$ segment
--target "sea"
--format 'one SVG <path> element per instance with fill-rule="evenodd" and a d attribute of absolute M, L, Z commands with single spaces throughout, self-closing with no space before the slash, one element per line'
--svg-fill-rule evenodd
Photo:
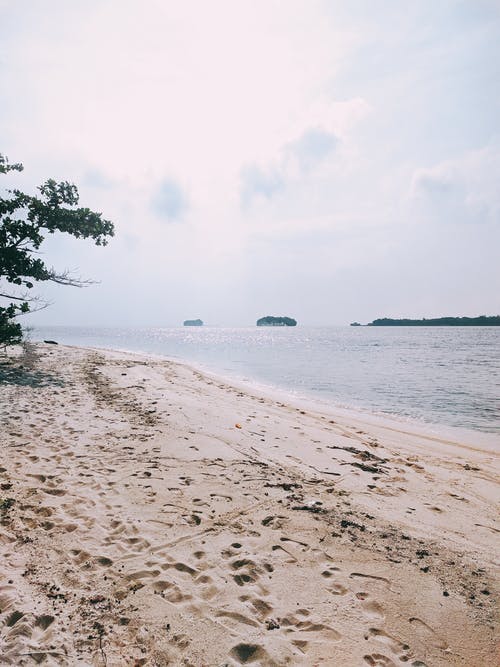
<path fill-rule="evenodd" d="M 234 381 L 284 392 L 297 399 L 311 399 L 327 407 L 354 410 L 413 423 L 444 426 L 497 435 L 500 445 L 500 327 L 264 327 L 224 328 L 220 327 L 136 328 L 58 327 L 35 327 L 31 333 L 31 340 L 53 339 L 63 344 L 145 353 L 187 363 L 200 369 Z"/>

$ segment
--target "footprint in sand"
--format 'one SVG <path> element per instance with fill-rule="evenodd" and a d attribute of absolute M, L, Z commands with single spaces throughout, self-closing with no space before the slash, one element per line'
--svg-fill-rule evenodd
<path fill-rule="evenodd" d="M 382 606 L 367 593 L 365 592 L 356 592 L 356 598 L 361 601 L 361 606 L 364 614 L 370 619 L 381 621 L 385 620 L 385 615 Z"/>
<path fill-rule="evenodd" d="M 83 550 L 78 550 L 72 549 L 74 550 L 70 550 L 70 554 L 71 554 L 73 561 L 76 565 L 83 565 L 91 560 L 92 560 L 90 553 Z"/>
<path fill-rule="evenodd" d="M 337 631 L 329 626 L 319 622 L 315 622 L 308 620 L 306 621 L 301 621 L 295 625 L 295 630 L 302 632 L 313 633 L 320 633 L 321 637 L 329 641 L 334 641 L 336 642 L 342 640 L 342 635 Z"/>
<path fill-rule="evenodd" d="M 66 494 L 66 490 L 55 488 L 43 488 L 44 493 L 55 496 L 62 496 Z"/>
<path fill-rule="evenodd" d="M 173 568 L 179 572 L 186 573 L 192 577 L 199 574 L 199 571 L 181 562 L 176 562 L 174 563 L 165 563 L 160 566 L 162 570 Z"/>
<path fill-rule="evenodd" d="M 208 575 L 201 575 L 196 578 L 194 583 L 200 587 L 200 597 L 205 600 L 210 600 L 216 596 L 220 592 L 218 588 L 213 583 L 213 579 Z"/>
<path fill-rule="evenodd" d="M 261 525 L 274 529 L 279 529 L 283 528 L 284 524 L 289 520 L 286 516 L 279 515 L 274 516 L 270 515 L 261 520 Z"/>
<path fill-rule="evenodd" d="M 279 555 L 283 556 L 283 554 L 286 554 L 287 559 L 284 561 L 287 563 L 294 563 L 298 562 L 298 560 L 294 554 L 286 548 L 280 545 L 273 545 L 271 550 Z"/>
<path fill-rule="evenodd" d="M 184 594 L 179 586 L 171 581 L 161 580 L 156 580 L 152 585 L 154 591 L 162 597 L 175 604 L 191 601 L 192 597 L 190 594 Z"/>
<path fill-rule="evenodd" d="M 433 645 L 437 648 L 444 650 L 448 649 L 448 645 L 445 640 L 440 637 L 429 625 L 422 620 L 416 617 L 411 617 L 409 620 L 412 625 L 415 629 L 417 634 L 424 637 L 428 638 L 430 637 Z"/>
<path fill-rule="evenodd" d="M 231 657 L 235 659 L 238 664 L 246 664 L 251 663 L 264 664 L 268 664 L 269 655 L 262 646 L 255 644 L 240 643 L 231 649 L 230 653 Z"/>
<path fill-rule="evenodd" d="M 390 581 L 384 577 L 356 572 L 354 572 L 349 575 L 349 577 L 355 579 L 357 578 L 370 580 L 374 582 L 379 582 L 386 585 L 390 588 Z"/>
<path fill-rule="evenodd" d="M 252 612 L 256 613 L 258 618 L 262 621 L 273 611 L 272 605 L 260 598 L 252 598 L 248 596 L 242 596 L 239 598 L 241 601 L 248 602 L 251 606 Z"/>
<path fill-rule="evenodd" d="M 108 567 L 112 565 L 113 563 L 112 559 L 109 558 L 105 556 L 100 556 L 96 558 L 96 562 L 100 565 L 104 567 Z"/>
<path fill-rule="evenodd" d="M 216 612 L 216 616 L 220 618 L 230 619 L 236 623 L 236 625 L 242 624 L 254 627 L 259 627 L 259 623 L 247 616 L 241 613 L 235 611 L 225 610 L 220 611 Z"/>
<path fill-rule="evenodd" d="M 193 553 L 193 556 L 198 560 L 199 560 L 203 559 L 206 555 L 207 554 L 203 551 L 197 551 Z M 233 544 L 232 546 L 234 546 Z"/>
<path fill-rule="evenodd" d="M 410 650 L 410 646 L 398 640 L 381 629 L 375 628 L 370 628 L 367 636 L 373 638 L 387 646 L 396 658 L 402 661 L 407 662 L 409 658 L 408 651 Z"/>
<path fill-rule="evenodd" d="M 327 589 L 328 590 L 333 594 L 342 596 L 345 595 L 349 592 L 349 589 L 341 584 L 334 584 Z"/>
<path fill-rule="evenodd" d="M 388 657 L 382 654 L 374 653 L 369 655 L 365 655 L 364 658 L 365 663 L 371 667 L 397 667 L 397 664 Z"/>
<path fill-rule="evenodd" d="M 14 610 L 6 618 L 1 632 L 3 649 L 3 655 L 7 659 L 6 664 L 18 664 L 15 656 L 19 657 L 19 647 L 27 641 L 34 646 L 45 646 L 51 643 L 53 638 L 52 625 L 54 621 L 54 616 L 47 614 L 36 615 L 32 613 L 24 613 L 18 610 Z M 31 654 L 36 662 L 41 662 L 52 652 L 42 649 Z M 10 652 L 14 658 L 12 661 L 8 659 Z M 54 649 L 55 645 L 50 647 Z"/>
<path fill-rule="evenodd" d="M 322 571 L 321 574 L 324 578 L 330 578 L 334 576 L 338 573 L 339 569 L 340 568 L 332 567 Z"/>
<path fill-rule="evenodd" d="M 327 643 L 338 642 L 342 640 L 342 635 L 335 629 L 310 616 L 310 611 L 306 609 L 299 609 L 294 614 L 290 614 L 280 619 L 280 623 L 285 633 L 290 634 L 291 643 L 304 654 L 309 648 L 309 644 Z"/>

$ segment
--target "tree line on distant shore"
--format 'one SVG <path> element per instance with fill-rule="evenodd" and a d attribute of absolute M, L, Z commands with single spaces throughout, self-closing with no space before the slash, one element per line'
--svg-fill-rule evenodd
<path fill-rule="evenodd" d="M 500 316 L 487 316 L 483 315 L 476 317 L 446 317 L 425 319 L 402 319 L 382 318 L 376 319 L 366 326 L 500 326 Z"/>
<path fill-rule="evenodd" d="M 259 326 L 296 326 L 297 322 L 295 319 L 288 317 L 265 316 L 257 320 L 256 325 Z"/>

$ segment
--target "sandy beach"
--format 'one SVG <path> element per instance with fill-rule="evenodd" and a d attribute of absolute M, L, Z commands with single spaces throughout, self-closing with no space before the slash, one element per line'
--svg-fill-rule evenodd
<path fill-rule="evenodd" d="M 125 353 L 37 343 L 0 360 L 0 665 L 146 665 L 150 666 L 325 665 L 340 667 L 488 667 L 498 664 L 498 523 L 498 454 L 474 441 L 456 442 L 394 424 L 368 421 L 361 415 L 339 415 L 238 387 L 182 364 Z"/>

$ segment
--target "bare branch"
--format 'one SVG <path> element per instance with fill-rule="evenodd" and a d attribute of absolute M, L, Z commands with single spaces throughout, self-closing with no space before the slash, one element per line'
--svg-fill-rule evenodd
<path fill-rule="evenodd" d="M 26 301 L 28 299 L 22 296 L 15 296 L 13 295 L 0 293 L 0 297 L 1 297 L 14 300 L 22 301 Z"/>
<path fill-rule="evenodd" d="M 67 286 L 80 287 L 84 287 L 95 284 L 98 284 L 98 282 L 90 279 L 85 279 L 81 277 L 77 277 L 73 276 L 71 270 L 66 270 L 61 273 L 56 273 L 55 269 L 53 268 L 49 270 L 49 280 L 54 283 L 63 285 Z"/>
<path fill-rule="evenodd" d="M 24 292 L 17 295 L 0 292 L 0 297 L 11 301 L 15 300 L 21 302 L 30 304 L 29 312 L 36 312 L 45 308 L 52 304 L 51 302 L 43 299 L 38 295 L 33 296 L 30 292 Z M 27 313 L 19 312 L 14 316 L 17 317 Z"/>

